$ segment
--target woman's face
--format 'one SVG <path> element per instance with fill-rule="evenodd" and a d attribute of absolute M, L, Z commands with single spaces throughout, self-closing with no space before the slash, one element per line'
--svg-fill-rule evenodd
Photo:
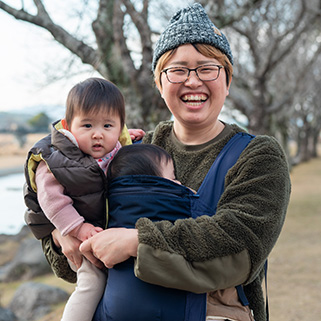
<path fill-rule="evenodd" d="M 197 77 L 196 73 L 192 71 L 189 78 L 185 83 L 177 84 L 170 83 L 167 79 L 165 73 L 161 73 L 161 79 L 162 87 L 158 88 L 169 109 L 174 117 L 174 126 L 175 122 L 184 127 L 190 129 L 199 127 L 204 129 L 213 127 L 217 123 L 219 115 L 223 106 L 225 99 L 229 92 L 226 82 L 226 75 L 224 69 L 221 69 L 219 76 L 216 80 L 212 81 L 204 82 Z M 214 58 L 210 58 L 203 55 L 199 52 L 190 44 L 186 44 L 177 48 L 163 69 L 173 67 L 181 67 L 196 68 L 201 65 L 214 64 L 220 65 L 219 61 Z"/>

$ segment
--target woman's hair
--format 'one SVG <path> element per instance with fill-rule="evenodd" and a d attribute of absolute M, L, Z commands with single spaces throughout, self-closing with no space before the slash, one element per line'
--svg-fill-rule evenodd
<path fill-rule="evenodd" d="M 124 125 L 125 121 L 125 108 L 124 97 L 118 88 L 111 82 L 101 78 L 88 78 L 88 79 L 75 85 L 69 92 L 66 103 L 66 114 L 65 116 L 68 127 L 70 128 L 73 118 L 78 114 L 87 114 L 96 113 L 102 111 L 119 115 L 121 124 L 121 129 Z"/>
<path fill-rule="evenodd" d="M 211 45 L 205 44 L 192 44 L 196 50 L 206 57 L 210 58 L 214 58 L 218 60 L 220 64 L 224 67 L 225 73 L 226 71 L 227 86 L 229 86 L 232 79 L 233 70 L 233 66 L 228 58 L 223 52 L 216 48 Z M 154 75 L 154 80 L 158 87 L 162 87 L 161 80 L 161 72 L 166 64 L 170 59 L 173 54 L 177 48 L 166 52 L 159 58 L 159 59 L 155 68 Z"/>
<path fill-rule="evenodd" d="M 114 157 L 112 161 L 110 162 L 107 173 L 107 179 L 109 182 L 114 179 L 121 176 L 130 175 L 145 175 L 158 176 L 162 177 L 162 162 L 165 162 L 165 164 L 172 160 L 171 156 L 162 148 L 158 146 L 150 144 L 134 144 L 132 145 L 128 145 L 121 148 Z"/>

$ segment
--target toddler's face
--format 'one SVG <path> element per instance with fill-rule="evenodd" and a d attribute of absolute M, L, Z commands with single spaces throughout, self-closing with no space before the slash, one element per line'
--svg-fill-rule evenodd
<path fill-rule="evenodd" d="M 79 147 L 83 152 L 92 156 L 93 158 L 98 159 L 104 156 L 113 150 L 119 138 L 121 131 L 120 117 L 116 114 L 110 114 L 102 111 L 96 114 L 77 114 L 72 121 L 70 129 L 71 132 L 77 140 Z"/>

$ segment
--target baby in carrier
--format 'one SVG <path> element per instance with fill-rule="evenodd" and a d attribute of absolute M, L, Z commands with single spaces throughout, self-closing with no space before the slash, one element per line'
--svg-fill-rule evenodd
<path fill-rule="evenodd" d="M 173 161 L 170 155 L 164 150 L 156 145 L 144 144 L 135 144 L 123 147 L 115 156 L 109 166 L 107 174 L 108 188 L 108 228 L 115 227 L 121 227 L 134 228 L 137 220 L 141 217 L 147 217 L 152 220 L 168 220 L 172 222 L 178 219 L 191 218 L 192 202 L 199 200 L 195 192 L 181 184 L 176 180 Z M 199 316 L 204 315 L 203 320 L 205 320 L 206 296 L 196 294 L 180 290 L 166 288 L 141 281 L 134 274 L 134 259 L 132 258 L 109 269 L 107 283 L 104 295 L 97 309 L 93 320 L 146 320 L 150 321 L 157 320 L 184 320 L 184 316 L 188 311 L 188 301 L 194 297 L 205 302 L 196 309 Z"/>
<path fill-rule="evenodd" d="M 208 189 L 207 184 L 197 193 L 176 180 L 173 161 L 170 155 L 163 149 L 155 145 L 145 144 L 136 144 L 122 147 L 111 162 L 107 172 L 108 188 L 108 228 L 118 227 L 135 228 L 135 224 L 138 219 L 144 217 L 154 221 L 167 220 L 172 223 L 182 219 L 194 219 L 201 215 L 215 215 L 215 208 L 209 206 L 203 191 Z M 135 276 L 133 257 L 108 270 L 108 278 L 104 294 L 97 308 L 93 321 L 122 320 L 131 321 L 173 321 L 236 320 L 253 320 L 250 314 L 249 308 L 239 301 L 236 288 L 221 292 L 205 293 L 199 294 L 177 289 L 167 288 L 153 284 L 146 283 Z M 213 317 L 212 308 L 224 306 L 228 301 L 229 317 L 225 315 L 225 307 L 221 312 L 219 317 Z M 242 316 L 247 315 L 248 317 L 234 318 L 242 310 Z"/>

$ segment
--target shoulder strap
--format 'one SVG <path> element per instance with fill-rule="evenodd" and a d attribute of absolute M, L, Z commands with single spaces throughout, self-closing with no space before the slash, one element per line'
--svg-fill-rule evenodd
<path fill-rule="evenodd" d="M 249 143 L 255 136 L 245 133 L 237 133 L 232 137 L 224 147 L 215 160 L 206 176 L 201 185 L 198 191 L 200 197 L 209 207 L 213 209 L 215 214 L 218 202 L 224 190 L 225 186 L 225 177 L 229 169 L 235 164 L 243 150 L 244 150 Z M 241 303 L 245 306 L 249 305 L 249 303 L 244 292 L 242 285 L 238 285 L 236 288 Z"/>
<path fill-rule="evenodd" d="M 225 177 L 229 169 L 234 166 L 240 155 L 250 142 L 255 136 L 247 133 L 236 133 L 224 147 L 215 160 L 201 185 L 198 191 L 201 199 L 216 212 L 217 205 L 225 187 Z M 236 286 L 239 298 L 243 305 L 249 305 L 249 303 L 244 292 L 242 285 Z M 267 260 L 265 263 L 265 276 L 266 298 L 266 315 L 268 321 L 269 319 L 269 313 L 267 291 Z"/>
<path fill-rule="evenodd" d="M 224 190 L 225 184 L 225 177 L 229 169 L 235 164 L 243 150 L 244 150 L 249 143 L 255 136 L 245 133 L 237 133 L 232 137 L 224 147 L 215 160 L 206 176 L 198 190 L 200 197 L 208 206 L 216 211 L 217 205 L 220 198 Z"/>

